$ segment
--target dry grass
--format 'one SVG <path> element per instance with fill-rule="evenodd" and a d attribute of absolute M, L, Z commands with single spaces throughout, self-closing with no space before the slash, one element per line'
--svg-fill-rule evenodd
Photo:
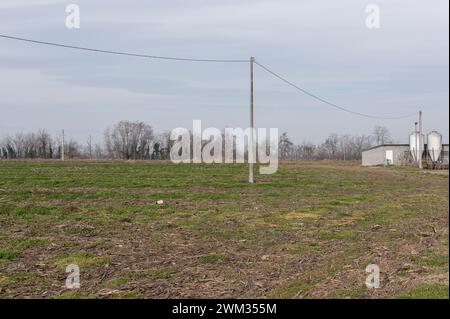
<path fill-rule="evenodd" d="M 17 162 L 0 162 L 0 297 L 9 298 L 194 298 L 209 297 L 264 298 L 325 298 L 448 297 L 448 174 L 424 174 L 414 168 L 362 168 L 357 163 L 335 162 L 284 162 L 276 175 L 257 176 L 257 183 L 250 185 L 246 182 L 246 167 L 242 165 L 178 165 L 160 162 Z M 81 269 L 81 289 L 72 291 L 64 288 L 67 263 L 78 263 Z M 365 267 L 372 262 L 378 264 L 382 272 L 382 288 L 369 290 L 365 286 Z M 164 199 L 164 205 L 155 204 L 158 199 Z"/>

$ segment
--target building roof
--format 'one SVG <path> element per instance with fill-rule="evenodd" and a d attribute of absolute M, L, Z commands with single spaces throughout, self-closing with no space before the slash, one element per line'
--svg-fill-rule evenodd
<path fill-rule="evenodd" d="M 374 146 L 367 149 L 362 150 L 362 152 L 371 150 L 382 147 L 409 147 L 409 144 L 379 144 L 381 145 Z M 442 146 L 449 146 L 449 144 L 442 144 Z M 425 147 L 427 146 L 426 142 L 425 144 L 424 143 Z"/>
<path fill-rule="evenodd" d="M 381 144 L 379 145 L 378 145 L 371 147 L 367 149 L 364 149 L 363 152 L 382 147 L 394 146 L 395 147 L 409 147 L 409 144 Z"/>

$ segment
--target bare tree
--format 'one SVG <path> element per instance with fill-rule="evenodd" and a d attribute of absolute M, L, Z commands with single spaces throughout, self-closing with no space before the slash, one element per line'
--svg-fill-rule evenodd
<path fill-rule="evenodd" d="M 68 158 L 90 158 L 131 159 L 135 160 L 144 159 L 164 160 L 170 158 L 170 149 L 174 142 L 170 140 L 170 132 L 166 131 L 159 133 L 155 137 L 151 126 L 142 122 L 121 121 L 105 131 L 104 144 L 94 143 L 91 136 L 83 147 L 73 139 L 65 142 L 65 152 Z M 363 150 L 371 147 L 374 140 L 378 143 L 386 143 L 391 140 L 389 131 L 384 127 L 377 126 L 374 130 L 374 135 L 344 135 L 330 134 L 324 142 L 318 145 L 308 142 L 296 145 L 289 139 L 287 133 L 283 133 L 279 139 L 279 151 L 280 159 L 289 159 L 293 160 L 304 159 L 332 159 L 355 160 L 360 159 Z M 44 130 L 40 130 L 36 133 L 17 133 L 13 137 L 7 136 L 0 139 L 0 158 L 4 159 L 23 158 L 61 158 L 61 136 L 53 137 Z M 233 157 L 237 156 L 239 151 L 237 143 L 233 137 L 227 137 L 231 139 L 227 142 L 233 146 Z M 226 134 L 222 133 L 223 149 L 227 140 Z M 202 146 L 208 142 L 204 140 Z"/>
<path fill-rule="evenodd" d="M 375 126 L 373 130 L 373 135 L 377 146 L 378 145 L 382 145 L 386 143 L 390 143 L 392 141 L 390 132 L 389 131 L 386 127 L 382 126 Z"/>
<path fill-rule="evenodd" d="M 113 126 L 112 128 L 105 131 L 105 143 L 108 153 L 111 158 L 130 159 L 143 159 L 150 158 L 151 154 L 151 149 L 154 139 L 153 130 L 151 126 L 142 122 L 137 122 L 121 121 Z"/>
<path fill-rule="evenodd" d="M 283 159 L 288 159 L 292 153 L 294 144 L 290 141 L 289 137 L 288 137 L 286 132 L 283 132 L 279 139 L 279 150 L 280 158 Z"/>
<path fill-rule="evenodd" d="M 34 135 L 34 139 L 33 143 L 35 144 L 36 154 L 37 157 L 47 159 L 47 158 L 51 158 L 52 154 L 52 140 L 50 135 L 44 130 L 39 130 L 35 137 Z"/>
<path fill-rule="evenodd" d="M 307 160 L 313 159 L 316 148 L 317 147 L 313 144 L 308 142 L 304 142 L 301 146 L 302 152 L 303 155 L 301 156 L 305 159 L 309 159 Z"/>
<path fill-rule="evenodd" d="M 356 136 L 353 138 L 352 149 L 352 159 L 361 159 L 362 155 L 362 151 L 371 147 L 372 145 L 372 140 L 370 136 L 364 135 L 359 135 L 361 136 Z"/>
<path fill-rule="evenodd" d="M 12 139 L 12 143 L 16 151 L 17 157 L 21 158 L 25 157 L 25 139 L 24 134 L 20 133 L 17 133 Z"/>
<path fill-rule="evenodd" d="M 65 143 L 64 150 L 65 148 L 65 153 L 67 156 L 67 157 L 72 159 L 75 158 L 80 158 L 81 156 L 80 146 L 76 141 L 71 139 L 69 142 Z"/>
<path fill-rule="evenodd" d="M 85 151 L 86 155 L 89 159 L 92 159 L 93 157 L 93 149 L 92 140 L 92 136 L 90 135 L 86 142 L 86 147 Z"/>
<path fill-rule="evenodd" d="M 104 158 L 103 148 L 102 148 L 101 144 L 97 143 L 96 143 L 94 147 L 94 154 L 96 159 L 99 159 Z"/>
<path fill-rule="evenodd" d="M 320 153 L 322 153 L 322 158 L 324 155 L 329 159 L 336 159 L 336 157 L 338 150 L 338 142 L 339 138 L 337 134 L 331 134 L 325 141 L 325 142 L 320 145 L 319 148 Z"/>

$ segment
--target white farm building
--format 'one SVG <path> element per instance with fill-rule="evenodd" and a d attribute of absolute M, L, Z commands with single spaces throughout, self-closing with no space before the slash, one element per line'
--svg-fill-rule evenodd
<path fill-rule="evenodd" d="M 419 159 L 428 164 L 433 166 L 448 167 L 449 161 L 449 144 L 441 144 L 442 138 L 440 134 L 436 132 L 430 132 L 427 137 L 428 143 L 424 143 L 425 139 L 423 135 L 420 137 L 417 133 L 412 133 L 410 137 L 410 144 L 386 144 L 380 145 L 367 149 L 362 152 L 362 165 L 365 166 L 390 165 L 405 165 L 417 163 Z"/>

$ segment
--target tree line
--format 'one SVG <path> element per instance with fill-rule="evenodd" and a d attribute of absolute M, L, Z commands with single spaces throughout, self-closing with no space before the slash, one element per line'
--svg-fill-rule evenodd
<path fill-rule="evenodd" d="M 65 158 L 74 159 L 111 159 L 134 160 L 170 160 L 170 148 L 173 143 L 170 139 L 170 132 L 155 133 L 153 127 L 143 122 L 120 121 L 111 127 L 105 130 L 103 142 L 94 142 L 90 137 L 84 144 L 72 139 L 64 140 L 64 152 Z M 293 143 L 286 132 L 280 135 L 279 142 L 279 158 L 283 160 L 300 160 L 325 159 L 356 160 L 361 159 L 362 150 L 378 145 L 392 142 L 390 132 L 384 127 L 376 125 L 371 135 L 346 135 L 331 134 L 320 145 L 305 141 L 299 144 Z M 26 133 L 18 133 L 0 138 L 0 159 L 61 159 L 62 145 L 62 136 L 52 136 L 45 130 L 41 129 L 36 132 Z"/>

